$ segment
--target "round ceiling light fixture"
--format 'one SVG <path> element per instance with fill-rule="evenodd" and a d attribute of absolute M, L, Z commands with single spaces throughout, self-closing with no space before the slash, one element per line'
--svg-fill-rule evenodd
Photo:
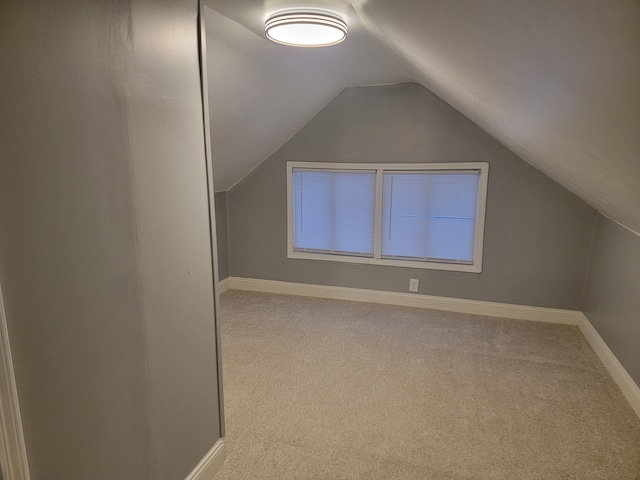
<path fill-rule="evenodd" d="M 265 23 L 265 33 L 267 38 L 273 42 L 285 45 L 299 47 L 323 47 L 338 44 L 345 40 L 347 35 L 347 24 L 342 18 L 330 12 L 315 10 L 289 11 L 276 13 L 268 18 Z"/>

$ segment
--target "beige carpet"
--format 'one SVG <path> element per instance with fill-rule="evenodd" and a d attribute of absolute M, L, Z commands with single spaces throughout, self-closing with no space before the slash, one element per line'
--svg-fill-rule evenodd
<path fill-rule="evenodd" d="M 231 291 L 222 296 L 221 330 L 227 428 L 227 461 L 216 480 L 285 479 L 416 479 L 453 480 L 518 479 L 640 480 L 640 422 L 576 327 L 447 313 L 438 311 L 278 295 Z"/>

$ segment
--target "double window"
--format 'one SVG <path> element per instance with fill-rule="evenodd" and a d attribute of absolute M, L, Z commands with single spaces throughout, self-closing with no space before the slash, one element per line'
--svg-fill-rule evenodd
<path fill-rule="evenodd" d="M 480 272 L 482 268 L 482 251 L 488 168 L 488 163 L 408 164 L 348 164 L 288 162 L 288 257 L 293 258 L 354 262 L 472 272 Z"/>

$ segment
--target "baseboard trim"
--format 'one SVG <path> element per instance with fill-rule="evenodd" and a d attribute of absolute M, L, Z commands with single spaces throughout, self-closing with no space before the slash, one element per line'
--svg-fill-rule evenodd
<path fill-rule="evenodd" d="M 29 480 L 30 475 L 19 404 L 9 339 L 1 288 L 0 289 L 0 458 L 2 458 L 2 473 L 7 480 Z"/>
<path fill-rule="evenodd" d="M 185 480 L 212 480 L 223 465 L 226 459 L 226 454 L 224 438 L 220 438 L 216 443 L 205 455 L 187 477 Z"/>
<path fill-rule="evenodd" d="M 228 277 L 218 282 L 218 291 L 220 295 L 230 289 L 231 281 L 231 277 Z"/>
<path fill-rule="evenodd" d="M 488 316 L 571 325 L 578 325 L 581 320 L 581 312 L 576 311 L 508 304 L 416 294 L 370 290 L 354 288 L 319 285 L 234 277 L 229 277 L 223 281 L 228 282 L 225 286 L 225 291 L 231 289 L 305 296 L 383 304 L 424 308 Z"/>
<path fill-rule="evenodd" d="M 581 313 L 581 318 L 578 325 L 580 330 L 620 389 L 634 411 L 640 418 L 640 388 L 634 381 L 596 330 L 585 315 Z"/>

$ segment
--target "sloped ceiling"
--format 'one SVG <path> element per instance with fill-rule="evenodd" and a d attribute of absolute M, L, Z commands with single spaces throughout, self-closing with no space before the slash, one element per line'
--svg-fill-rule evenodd
<path fill-rule="evenodd" d="M 215 190 L 227 190 L 275 151 L 346 87 L 374 83 L 395 83 L 413 81 L 406 73 L 403 61 L 356 22 L 351 23 L 349 41 L 331 48 L 319 49 L 300 49 L 273 44 L 264 38 L 264 9 L 259 1 L 224 0 L 211 3 L 217 10 L 205 9 L 207 42 L 209 97 Z M 349 10 L 350 18 L 358 18 L 353 11 Z"/>
<path fill-rule="evenodd" d="M 330 8 L 348 18 L 350 33 L 346 43 L 324 49 L 297 49 L 270 44 L 263 36 L 263 21 L 270 12 L 286 7 L 300 7 L 299 3 L 276 0 L 208 0 L 207 17 L 209 87 L 216 190 L 227 190 L 280 146 L 346 86 L 415 81 L 437 94 L 527 161 L 607 215 L 633 231 L 640 232 L 640 4 L 633 0 L 456 0 L 323 0 L 311 0 L 306 6 Z"/>

